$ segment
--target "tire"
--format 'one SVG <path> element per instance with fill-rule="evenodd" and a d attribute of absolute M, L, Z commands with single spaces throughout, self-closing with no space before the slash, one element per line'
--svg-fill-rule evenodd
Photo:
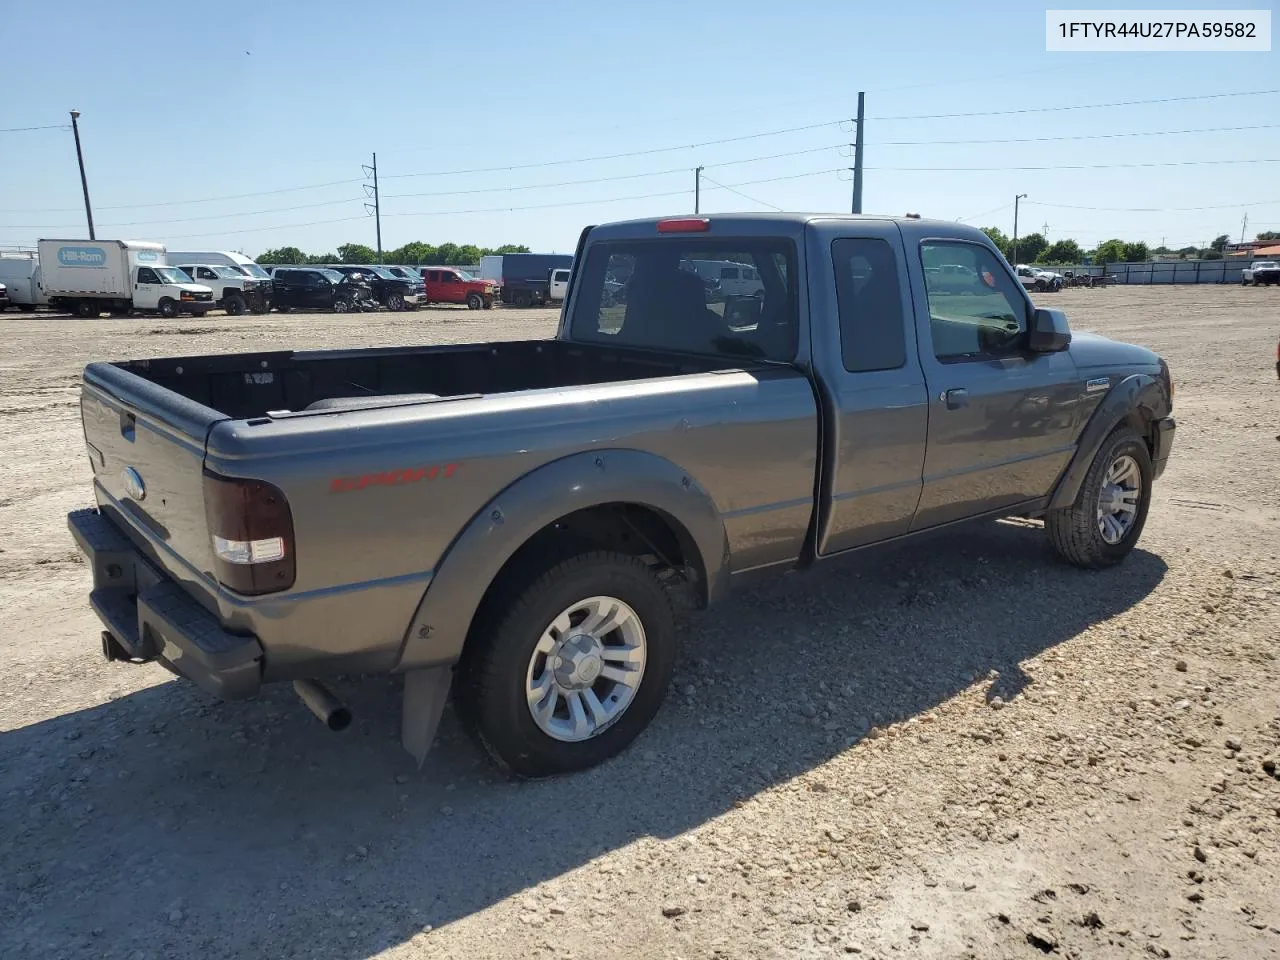
<path fill-rule="evenodd" d="M 269 313 L 271 308 L 269 305 L 263 304 L 250 307 L 252 313 L 256 315 L 261 315 Z"/>
<path fill-rule="evenodd" d="M 1042 280 L 1037 280 L 1034 285 L 1036 290 L 1042 292 L 1047 291 L 1047 284 Z"/>
<path fill-rule="evenodd" d="M 30 313 L 35 312 L 36 308 L 35 304 L 19 304 L 18 307 L 19 310 L 24 313 Z"/>
<path fill-rule="evenodd" d="M 483 303 L 483 309 L 492 309 L 494 305 L 494 301 L 491 299 L 485 299 Z"/>
<path fill-rule="evenodd" d="M 87 319 L 99 317 L 101 312 L 99 306 L 92 301 L 88 300 L 81 300 L 76 303 L 75 312 L 78 317 Z"/>
<path fill-rule="evenodd" d="M 484 298 L 480 295 L 476 293 L 472 293 L 467 296 L 466 303 L 469 310 L 479 310 L 484 308 Z"/>
<path fill-rule="evenodd" d="M 664 586 L 640 560 L 628 555 L 605 551 L 587 551 L 506 577 L 495 588 L 473 626 L 459 669 L 458 709 L 465 724 L 498 764 L 519 777 L 536 778 L 583 770 L 600 763 L 625 749 L 653 719 L 666 695 L 676 656 L 676 626 L 671 600 Z M 578 740 L 552 735 L 544 725 L 567 727 L 572 721 L 568 697 L 552 682 L 551 656 L 538 648 L 560 617 L 606 600 L 630 609 L 623 626 L 603 635 L 611 644 L 623 638 L 643 652 L 638 683 L 626 686 L 618 713 Z M 598 670 L 614 666 L 617 672 L 632 673 L 636 666 L 617 668 L 613 658 L 596 659 L 593 668 L 588 655 L 585 678 L 586 688 L 574 694 L 585 721 L 592 713 L 585 703 L 585 692 L 591 690 L 600 709 L 606 711 L 624 685 Z M 526 692 L 537 673 L 546 680 L 551 707 L 540 724 Z"/>
<path fill-rule="evenodd" d="M 332 309 L 336 313 L 346 313 L 352 310 L 354 305 L 347 298 L 335 298 Z"/>
<path fill-rule="evenodd" d="M 528 291 L 521 291 L 515 292 L 514 299 L 515 306 L 525 308 L 531 307 L 533 302 L 532 294 Z"/>
<path fill-rule="evenodd" d="M 398 293 L 393 293 L 388 296 L 387 307 L 394 312 L 402 312 L 407 308 L 403 296 Z"/>
<path fill-rule="evenodd" d="M 275 304 L 274 309 L 278 312 L 283 314 L 289 312 L 291 308 L 289 305 L 283 304 Z"/>
<path fill-rule="evenodd" d="M 1241 285 L 1244 286 L 1248 286 L 1250 281 L 1246 278 L 1242 277 L 1241 280 Z"/>
<path fill-rule="evenodd" d="M 240 296 L 234 296 L 227 298 L 225 304 L 225 311 L 228 316 L 242 316 L 247 310 L 247 303 L 244 297 Z"/>
<path fill-rule="evenodd" d="M 158 304 L 158 311 L 161 316 L 167 319 L 175 318 L 178 314 L 177 304 L 170 298 L 165 298 L 161 298 Z"/>
<path fill-rule="evenodd" d="M 1132 427 L 1123 424 L 1110 434 L 1099 450 L 1086 475 L 1075 505 L 1047 512 L 1044 525 L 1053 546 L 1060 556 L 1074 565 L 1088 569 L 1102 569 L 1119 563 L 1128 555 L 1141 535 L 1150 505 L 1153 472 L 1149 451 L 1143 439 Z M 1099 516 L 1109 471 L 1127 457 L 1141 477 L 1132 520 L 1119 539 L 1112 542 L 1103 533 Z"/>

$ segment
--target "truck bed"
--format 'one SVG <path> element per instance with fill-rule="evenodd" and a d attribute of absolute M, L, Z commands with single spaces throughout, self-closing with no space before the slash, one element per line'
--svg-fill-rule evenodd
<path fill-rule="evenodd" d="M 474 344 L 302 352 L 270 352 L 127 361 L 113 365 L 233 419 L 361 407 L 645 379 L 740 368 L 743 361 L 549 340 Z"/>

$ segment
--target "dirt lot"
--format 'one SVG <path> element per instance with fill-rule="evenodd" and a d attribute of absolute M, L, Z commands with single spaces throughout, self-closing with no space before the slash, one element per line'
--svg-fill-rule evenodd
<path fill-rule="evenodd" d="M 86 605 L 88 578 L 63 524 L 65 512 L 89 503 L 89 475 L 76 413 L 76 381 L 86 360 L 184 353 L 548 336 L 552 313 L 512 311 L 121 321 L 0 317 L 0 811 L 0 955 L 7 958 L 428 957 L 1103 957 L 1280 957 L 1280 574 L 1280 390 L 1274 369 L 1280 298 L 1273 289 L 1134 287 L 1058 294 L 1077 326 L 1152 346 L 1168 357 L 1177 382 L 1178 439 L 1140 547 L 1122 568 L 1090 575 L 1055 562 L 1037 525 L 1005 522 L 863 563 L 778 579 L 691 623 L 674 690 L 654 726 L 623 757 L 581 776 L 529 785 L 499 778 L 447 714 L 438 746 L 420 773 L 396 744 L 398 695 L 390 681 L 343 682 L 358 721 L 345 734 L 328 734 L 285 688 L 248 703 L 216 704 L 156 667 L 108 665 L 98 654 L 98 624 Z"/>

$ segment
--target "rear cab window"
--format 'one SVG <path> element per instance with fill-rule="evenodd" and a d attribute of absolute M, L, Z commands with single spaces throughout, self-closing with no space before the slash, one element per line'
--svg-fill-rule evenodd
<path fill-rule="evenodd" d="M 898 369 L 906 363 L 906 343 L 902 291 L 894 250 L 886 240 L 874 238 L 849 238 L 832 241 L 832 253 L 839 315 L 842 358 L 845 370 L 852 373 Z"/>
<path fill-rule="evenodd" d="M 939 361 L 951 362 L 1002 356 L 1017 352 L 1025 342 L 1027 323 L 1027 301 L 1021 287 L 994 253 L 982 244 L 962 241 L 924 241 L 920 248 L 930 315 L 930 332 L 934 354 Z"/>
<path fill-rule="evenodd" d="M 574 296 L 569 328 L 573 340 L 625 347 L 642 347 L 687 353 L 786 362 L 795 358 L 799 332 L 796 254 L 792 241 L 776 238 L 727 239 L 716 241 L 701 238 L 685 240 L 600 241 L 589 247 Z M 699 261 L 731 262 L 754 269 L 764 290 L 757 296 L 740 296 L 720 290 L 718 282 L 706 280 L 686 264 Z"/>

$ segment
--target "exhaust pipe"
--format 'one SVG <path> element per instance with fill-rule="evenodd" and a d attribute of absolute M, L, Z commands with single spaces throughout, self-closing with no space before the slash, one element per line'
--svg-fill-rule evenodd
<path fill-rule="evenodd" d="M 314 680 L 294 680 L 292 686 L 302 701 L 313 714 L 322 721 L 329 730 L 340 731 L 348 727 L 352 719 L 351 711 L 324 685 Z"/>

